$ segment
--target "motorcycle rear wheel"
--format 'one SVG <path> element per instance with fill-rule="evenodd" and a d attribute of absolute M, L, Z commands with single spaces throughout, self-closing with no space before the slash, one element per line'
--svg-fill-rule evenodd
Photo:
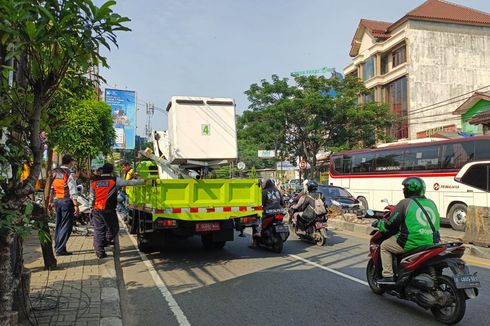
<path fill-rule="evenodd" d="M 376 268 L 374 264 L 372 259 L 370 259 L 367 266 L 366 271 L 367 275 L 367 279 L 369 286 L 374 293 L 380 295 L 382 295 L 385 291 L 381 288 L 377 282 L 378 278 L 376 274 Z"/>
<path fill-rule="evenodd" d="M 465 295 L 463 290 L 457 288 L 452 278 L 446 275 L 442 275 L 437 278 L 438 284 L 439 289 L 450 294 L 453 302 L 450 306 L 442 307 L 434 307 L 430 309 L 436 320 L 445 324 L 451 325 L 457 323 L 464 317 L 466 306 Z"/>
<path fill-rule="evenodd" d="M 323 230 L 316 230 L 315 233 L 315 244 L 318 246 L 324 246 L 326 242 L 326 232 Z"/>
<path fill-rule="evenodd" d="M 278 234 L 276 235 L 271 248 L 273 252 L 277 253 L 281 253 L 283 249 L 283 245 L 284 243 L 282 237 Z"/>

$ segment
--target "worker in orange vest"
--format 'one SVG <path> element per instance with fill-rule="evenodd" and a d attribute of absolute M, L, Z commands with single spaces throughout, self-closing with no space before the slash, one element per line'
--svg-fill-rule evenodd
<path fill-rule="evenodd" d="M 51 172 L 53 182 L 52 180 L 51 192 L 49 198 L 49 208 L 52 209 L 54 205 L 56 216 L 55 239 L 55 251 L 58 256 L 72 255 L 72 253 L 67 251 L 66 246 L 72 231 L 73 227 L 74 216 L 79 214 L 78 202 L 77 200 L 76 177 L 72 170 L 74 160 L 72 156 L 67 154 L 62 157 L 62 165 Z"/>
<path fill-rule="evenodd" d="M 113 244 L 115 239 L 119 232 L 119 225 L 116 212 L 118 188 L 125 186 L 131 186 L 143 184 L 146 181 L 143 179 L 125 180 L 121 178 L 113 176 L 114 166 L 109 163 L 105 163 L 102 168 L 102 174 L 95 176 L 90 186 L 89 202 L 92 209 L 92 222 L 94 229 L 94 247 L 96 255 L 99 259 L 107 257 L 104 247 Z"/>

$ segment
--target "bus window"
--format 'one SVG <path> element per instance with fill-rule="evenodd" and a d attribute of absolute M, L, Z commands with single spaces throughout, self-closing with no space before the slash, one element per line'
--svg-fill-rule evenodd
<path fill-rule="evenodd" d="M 343 157 L 342 164 L 343 168 L 342 171 L 344 174 L 348 174 L 351 173 L 351 166 L 352 160 L 351 156 L 345 155 Z"/>
<path fill-rule="evenodd" d="M 436 170 L 440 168 L 439 153 L 440 145 L 432 145 L 429 146 L 410 148 L 405 151 L 404 162 L 403 170 L 409 171 L 428 170 Z"/>
<path fill-rule="evenodd" d="M 475 141 L 475 159 L 478 160 L 489 160 L 490 158 L 490 141 L 488 140 L 477 140 L 479 141 Z"/>
<path fill-rule="evenodd" d="M 403 159 L 403 150 L 391 150 L 384 152 L 378 152 L 376 156 L 376 171 L 400 171 L 402 167 Z"/>
<path fill-rule="evenodd" d="M 335 156 L 333 159 L 333 166 L 335 171 L 339 173 L 342 173 L 342 156 Z"/>
<path fill-rule="evenodd" d="M 375 171 L 375 167 L 374 163 L 375 159 L 375 155 L 371 153 L 359 153 L 361 154 L 357 154 L 353 155 L 352 160 L 352 172 L 355 173 L 371 172 Z"/>
<path fill-rule="evenodd" d="M 454 168 L 459 169 L 465 165 L 465 164 L 474 159 L 474 141 L 469 141 L 467 142 L 455 143 L 452 145 L 453 155 L 451 159 L 452 164 Z"/>

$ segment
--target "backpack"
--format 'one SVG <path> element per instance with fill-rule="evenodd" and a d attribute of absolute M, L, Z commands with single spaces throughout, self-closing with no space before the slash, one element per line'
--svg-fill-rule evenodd
<path fill-rule="evenodd" d="M 320 195 L 317 199 L 316 197 L 316 199 L 311 196 L 310 196 L 314 201 L 314 206 L 312 206 L 313 210 L 317 216 L 325 215 L 327 213 L 324 202 L 323 201 Z"/>

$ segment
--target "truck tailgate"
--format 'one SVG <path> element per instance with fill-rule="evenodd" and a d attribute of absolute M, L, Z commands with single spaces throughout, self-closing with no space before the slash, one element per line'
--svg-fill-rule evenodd
<path fill-rule="evenodd" d="M 235 180 L 219 179 L 200 180 L 188 179 L 169 180 L 155 179 L 151 184 L 140 186 L 131 187 L 130 196 L 130 205 L 143 206 L 153 212 L 153 219 L 161 217 L 192 221 L 207 220 L 224 220 L 233 217 L 239 217 L 257 214 L 261 215 L 262 211 L 261 202 L 261 192 L 257 180 L 249 179 L 239 179 Z"/>

